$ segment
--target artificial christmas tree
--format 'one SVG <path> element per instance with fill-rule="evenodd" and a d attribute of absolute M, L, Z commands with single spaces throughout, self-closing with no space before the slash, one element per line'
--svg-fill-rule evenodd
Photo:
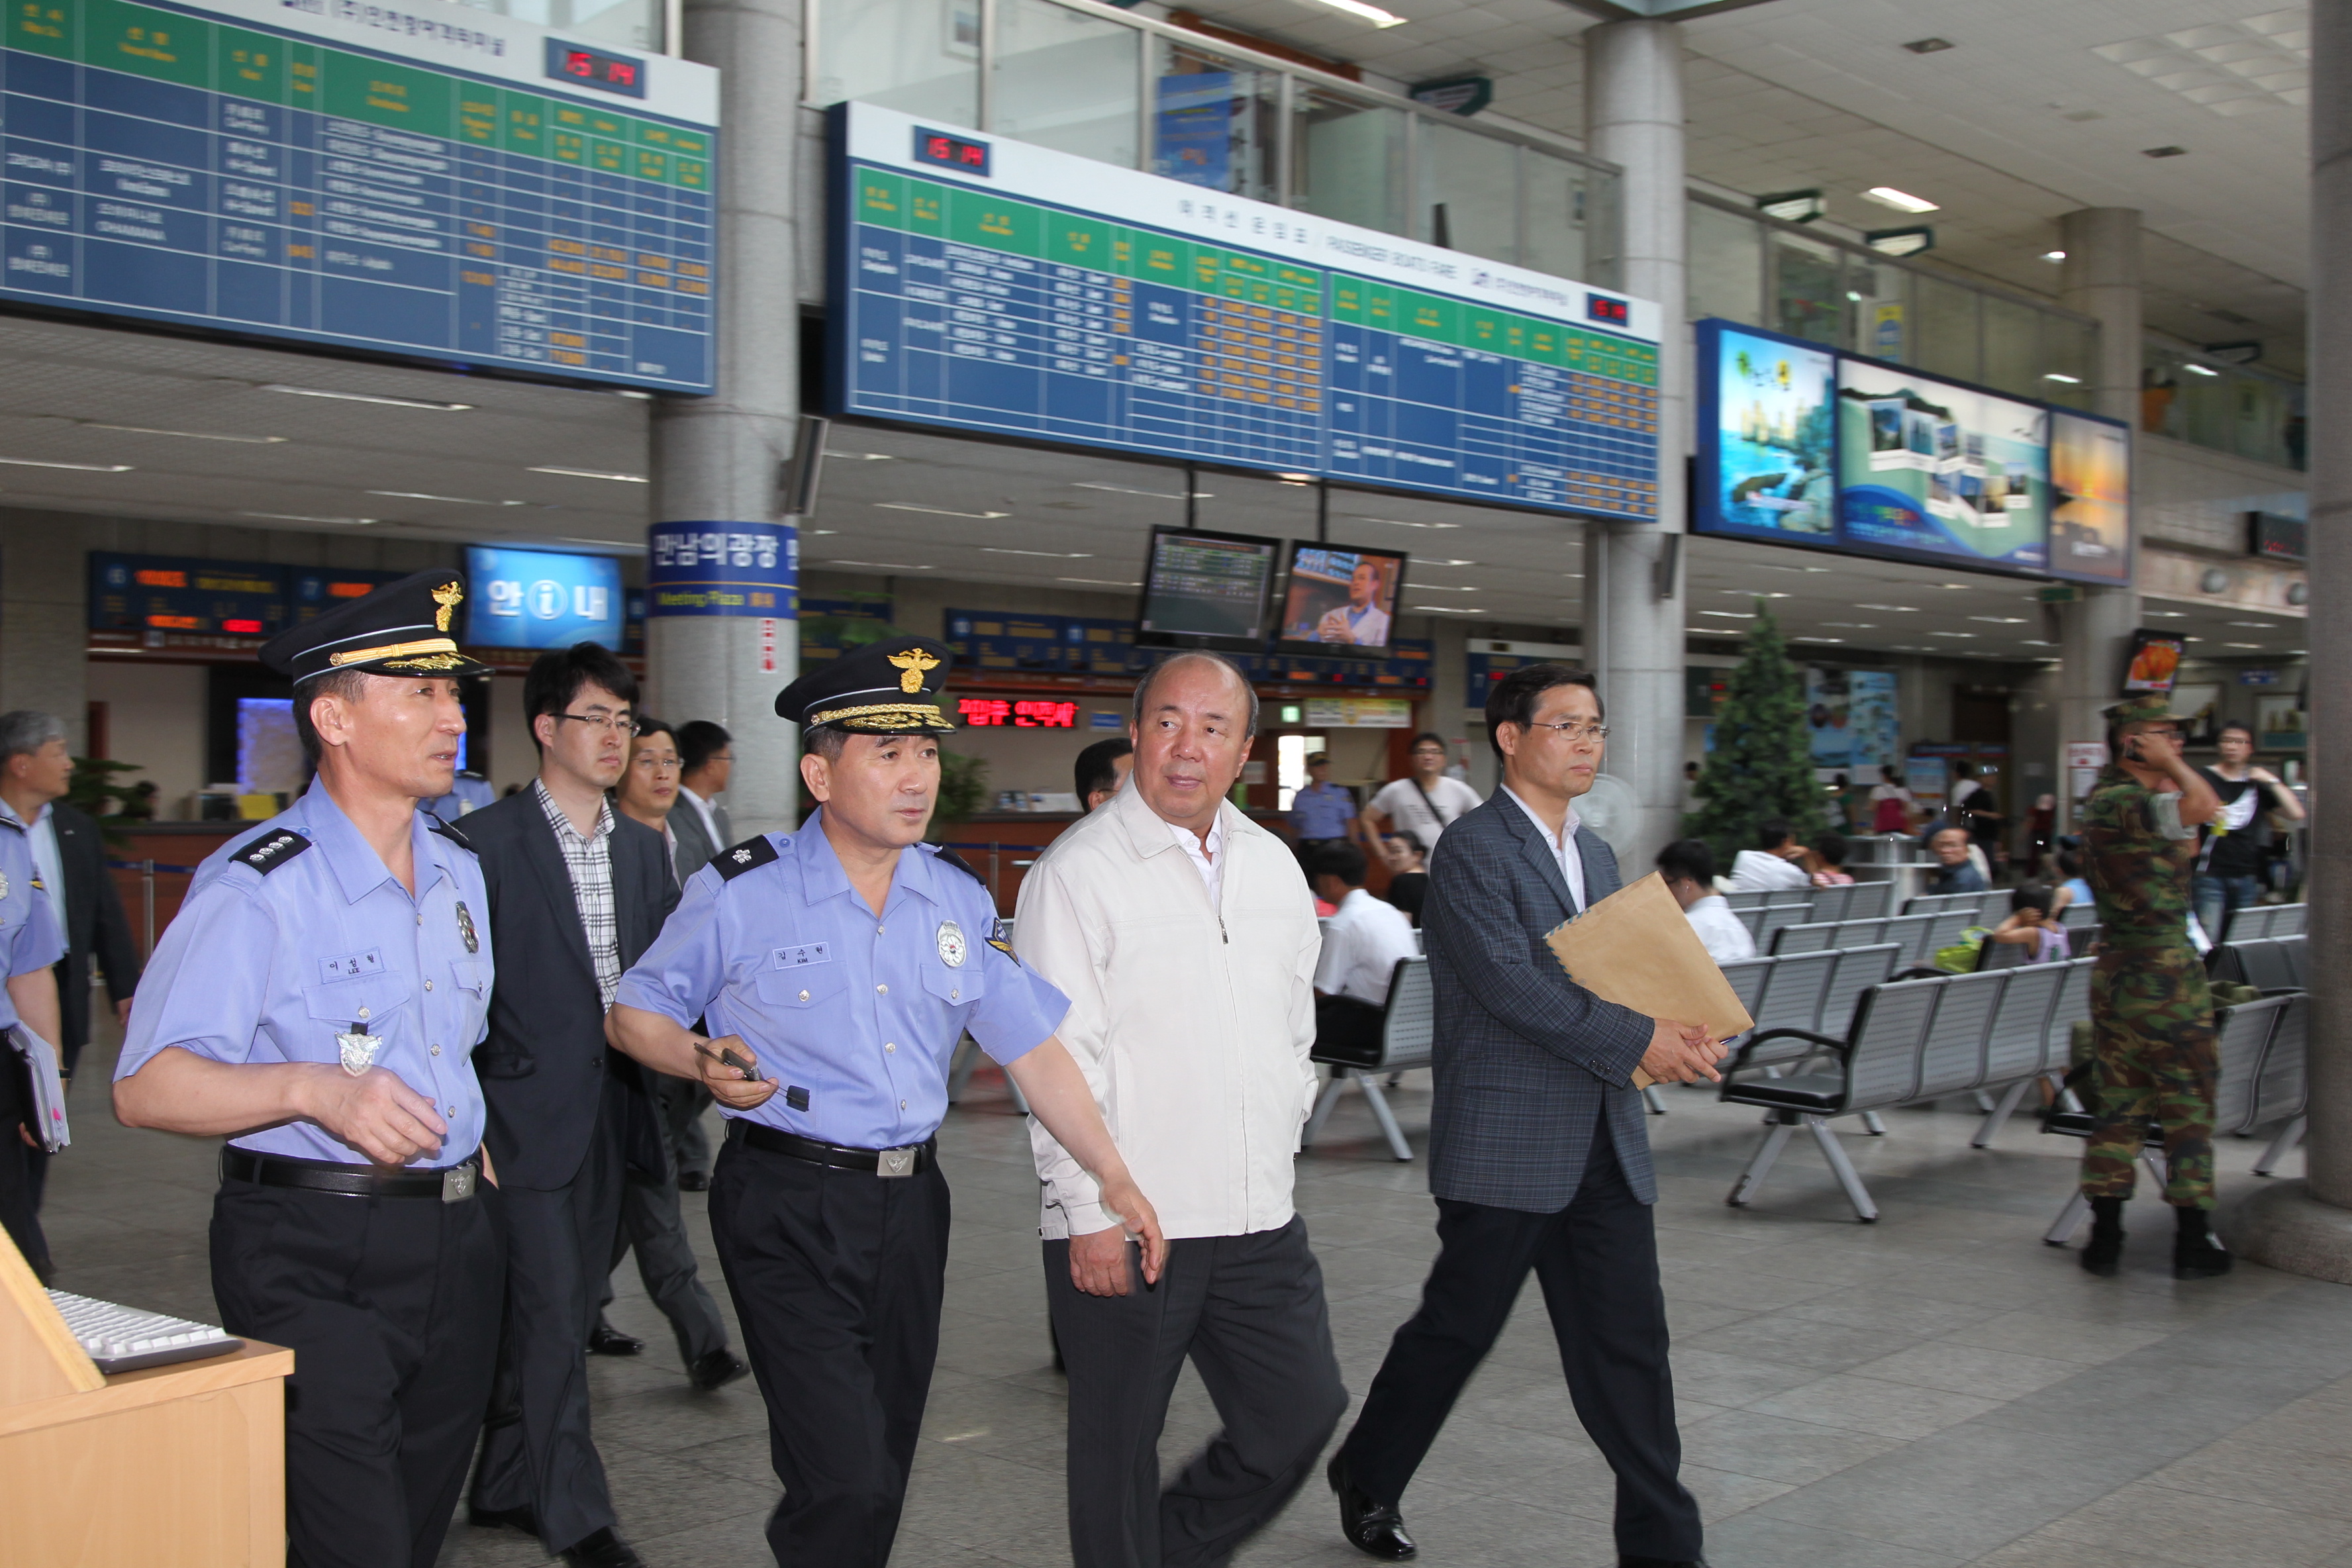
<path fill-rule="evenodd" d="M 1688 832 L 1709 842 L 1721 865 L 1728 866 L 1738 850 L 1758 847 L 1758 825 L 1775 818 L 1787 821 L 1806 843 L 1827 826 L 1822 789 L 1811 763 L 1801 670 L 1788 658 L 1785 642 L 1765 601 L 1759 600 L 1743 661 L 1733 672 L 1714 721 L 1714 742 L 1696 788 L 1701 806 L 1685 823 Z"/>

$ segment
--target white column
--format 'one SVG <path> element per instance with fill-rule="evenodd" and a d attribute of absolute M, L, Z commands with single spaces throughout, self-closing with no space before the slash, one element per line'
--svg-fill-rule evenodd
<path fill-rule="evenodd" d="M 2092 368 L 2093 411 L 2137 426 L 2142 359 L 2141 214 L 2130 208 L 2092 208 L 2069 213 L 2061 219 L 2062 247 L 2067 252 L 2061 280 L 2062 303 L 2098 320 L 2101 329 L 2098 360 Z M 2139 597 L 2132 588 L 2083 586 L 2078 600 L 2060 607 L 2061 665 L 2059 713 L 2061 743 L 2096 742 L 2104 733 L 2103 710 L 2118 700 L 2123 661 L 2139 618 Z M 2074 782 L 2061 757 L 2052 759 L 2058 781 L 2062 831 L 2072 828 Z"/>
<path fill-rule="evenodd" d="M 2233 1249 L 2273 1267 L 2352 1284 L 2352 814 L 2332 795 L 2314 813 L 2307 967 L 2313 1013 L 2309 1043 L 2308 1180 L 2264 1184 L 2224 1220 L 2222 1233 Z M 2352 444 L 2344 437 L 2352 426 L 2352 0 L 2319 0 L 2313 5 L 2312 191 L 2313 248 L 2310 291 L 2310 416 L 2314 430 L 2308 479 L 2313 605 L 2341 606 L 2352 582 Z M 2311 616 L 2311 729 L 2315 773 L 2320 784 L 2352 777 L 2352 622 L 2339 613 Z"/>
<path fill-rule="evenodd" d="M 1621 166 L 1622 289 L 1663 306 L 1664 339 L 1660 348 L 1658 521 L 1654 524 L 1587 523 L 1584 636 L 1587 661 L 1600 678 L 1612 732 L 1606 770 L 1631 784 L 1642 804 L 1641 825 L 1625 868 L 1629 877 L 1645 873 L 1655 852 L 1678 834 L 1682 762 L 1685 611 L 1680 569 L 1664 571 L 1668 551 L 1680 545 L 1686 512 L 1685 459 L 1692 416 L 1690 338 L 1686 322 L 1686 201 L 1682 46 L 1674 23 L 1630 19 L 1596 25 L 1584 35 L 1588 145 L 1592 153 Z"/>
<path fill-rule="evenodd" d="M 716 394 L 707 398 L 661 398 L 654 424 L 654 521 L 726 524 L 777 521 L 781 468 L 789 459 L 798 410 L 798 222 L 793 194 L 801 124 L 803 0 L 683 0 L 684 54 L 722 70 L 714 255 L 718 268 Z M 797 673 L 797 630 L 787 612 L 772 636 L 774 670 L 764 669 L 761 619 L 731 616 L 661 617 L 649 604 L 647 710 L 675 724 L 697 719 L 715 720 L 732 732 L 735 762 L 726 804 L 739 836 L 795 826 L 798 749 L 794 729 L 774 717 L 773 698 Z"/>

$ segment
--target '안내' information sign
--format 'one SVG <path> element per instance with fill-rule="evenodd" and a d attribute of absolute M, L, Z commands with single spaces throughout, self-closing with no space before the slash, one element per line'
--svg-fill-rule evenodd
<path fill-rule="evenodd" d="M 951 130 L 870 104 L 845 103 L 835 112 L 831 405 L 842 414 L 1324 477 L 1352 483 L 1636 521 L 1656 519 L 1659 307 L 1624 295 L 1026 143 Z"/>
<path fill-rule="evenodd" d="M 771 523 L 667 522 L 648 529 L 647 612 L 649 616 L 740 616 L 786 620 L 796 616 L 797 531 L 789 525 Z"/>
<path fill-rule="evenodd" d="M 433 0 L 209 0 L 204 6 L 104 0 L 24 0 L 7 7 L 0 68 L 5 75 L 7 170 L 0 298 L 226 331 L 690 393 L 710 390 L 717 70 L 649 52 L 593 46 L 505 16 Z"/>

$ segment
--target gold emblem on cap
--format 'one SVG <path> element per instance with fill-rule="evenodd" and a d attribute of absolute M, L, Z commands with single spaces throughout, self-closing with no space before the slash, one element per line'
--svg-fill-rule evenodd
<path fill-rule="evenodd" d="M 941 661 L 920 647 L 886 656 L 888 662 L 901 671 L 900 689 L 903 693 L 918 693 L 922 689 L 923 675 L 939 665 Z"/>
<path fill-rule="evenodd" d="M 361 663 L 398 658 L 410 659 L 409 668 L 446 668 L 463 664 L 451 639 L 442 637 L 336 652 L 330 656 L 330 666 L 337 668 Z M 428 660 L 421 656 L 446 656 L 443 658 Z"/>
<path fill-rule="evenodd" d="M 432 590 L 431 596 L 439 607 L 436 616 L 436 629 L 446 632 L 449 630 L 454 610 L 464 598 L 462 585 L 454 582 Z"/>

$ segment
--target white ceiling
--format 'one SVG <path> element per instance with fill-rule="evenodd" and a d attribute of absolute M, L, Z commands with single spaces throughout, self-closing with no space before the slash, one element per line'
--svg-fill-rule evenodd
<path fill-rule="evenodd" d="M 1821 186 L 1834 221 L 1866 229 L 1914 222 L 1859 194 L 1886 184 L 1937 202 L 1937 259 L 2044 294 L 2055 294 L 2058 269 L 2040 258 L 2057 245 L 2057 217 L 2083 205 L 2135 205 L 2147 215 L 2149 324 L 2197 342 L 2263 336 L 2273 363 L 2299 367 L 2308 244 L 2306 115 L 2291 79 L 2307 8 L 2246 0 L 1772 0 L 1685 22 L 1690 173 L 1748 195 Z M 1551 0 L 1392 0 L 1405 25 L 1378 30 L 1313 0 L 1203 0 L 1199 12 L 1408 82 L 1475 71 L 1496 80 L 1496 112 L 1579 140 L 1583 131 L 1581 33 L 1594 18 Z M 1900 47 L 1933 36 L 1954 47 L 1922 56 Z M 2181 146 L 2183 156 L 2149 158 L 2147 149 Z"/>

